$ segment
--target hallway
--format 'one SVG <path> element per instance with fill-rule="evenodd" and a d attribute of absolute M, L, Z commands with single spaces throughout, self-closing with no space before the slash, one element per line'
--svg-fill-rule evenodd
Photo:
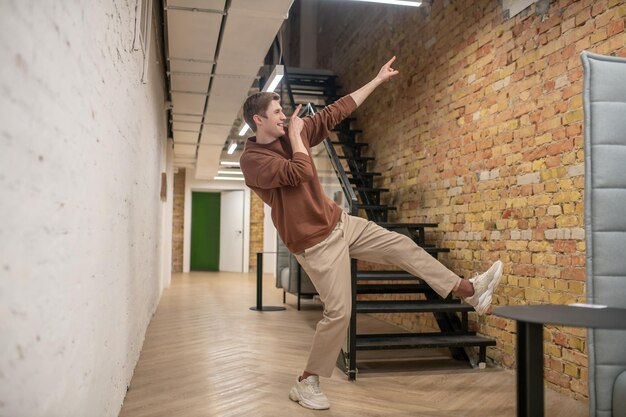
<path fill-rule="evenodd" d="M 412 358 L 424 358 L 429 360 L 386 360 L 379 355 L 377 361 L 362 361 L 357 383 L 349 383 L 346 376 L 336 369 L 332 379 L 322 380 L 322 387 L 330 398 L 331 410 L 323 412 L 307 410 L 288 400 L 287 395 L 294 378 L 304 363 L 316 322 L 321 314 L 320 304 L 305 300 L 302 312 L 296 310 L 293 296 L 287 295 L 287 311 L 258 313 L 248 310 L 255 303 L 255 275 L 232 273 L 193 273 L 173 275 L 171 287 L 165 291 L 147 331 L 143 349 L 119 417 L 168 416 L 263 417 L 320 416 L 494 416 L 513 416 L 515 412 L 515 375 L 512 371 L 491 367 L 483 371 L 471 369 L 448 358 L 444 351 L 404 352 Z M 546 389 L 547 417 L 584 417 L 588 412 L 587 405 Z M 265 276 L 264 303 L 281 306 L 281 291 L 274 288 L 273 278 Z M 369 316 L 358 325 L 375 332 L 390 330 L 390 325 Z"/>

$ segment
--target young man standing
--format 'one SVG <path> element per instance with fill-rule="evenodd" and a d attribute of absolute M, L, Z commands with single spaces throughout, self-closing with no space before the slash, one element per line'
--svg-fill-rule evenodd
<path fill-rule="evenodd" d="M 246 183 L 271 209 L 272 220 L 282 240 L 310 277 L 324 304 L 323 318 L 317 325 L 312 346 L 306 366 L 289 393 L 289 398 L 305 407 L 313 409 L 327 409 L 331 405 L 319 386 L 319 376 L 330 377 L 345 337 L 351 313 L 351 285 L 350 258 L 395 265 L 425 280 L 433 290 L 444 298 L 451 292 L 465 300 L 480 314 L 485 314 L 490 306 L 493 293 L 499 282 L 503 267 L 498 260 L 484 273 L 470 280 L 463 280 L 445 267 L 406 236 L 390 231 L 364 219 L 348 215 L 324 194 L 309 149 L 323 141 L 329 134 L 332 128 L 353 112 L 378 86 L 399 73 L 391 67 L 394 57 L 381 68 L 373 80 L 312 116 L 302 119 L 298 116 L 300 104 L 291 116 L 288 128 L 284 125 L 287 119 L 282 110 L 279 96 L 274 93 L 257 93 L 249 96 L 244 105 L 244 119 L 257 135 L 248 140 L 240 161 Z"/>

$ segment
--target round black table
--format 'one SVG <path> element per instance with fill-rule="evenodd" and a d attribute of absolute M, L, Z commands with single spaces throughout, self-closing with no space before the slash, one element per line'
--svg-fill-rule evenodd
<path fill-rule="evenodd" d="M 516 320 L 517 324 L 517 416 L 530 417 L 544 417 L 543 364 L 543 324 L 550 324 L 580 327 L 610 329 L 626 329 L 626 308 L 619 308 L 585 305 L 525 305 L 521 306 L 507 306 L 495 308 L 493 314 L 502 317 Z"/>

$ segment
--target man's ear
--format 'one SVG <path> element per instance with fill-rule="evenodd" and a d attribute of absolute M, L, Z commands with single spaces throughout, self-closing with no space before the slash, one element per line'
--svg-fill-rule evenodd
<path fill-rule="evenodd" d="M 263 121 L 261 116 L 255 114 L 254 116 L 253 114 L 253 121 L 254 121 L 256 126 L 258 127 L 262 122 Z"/>

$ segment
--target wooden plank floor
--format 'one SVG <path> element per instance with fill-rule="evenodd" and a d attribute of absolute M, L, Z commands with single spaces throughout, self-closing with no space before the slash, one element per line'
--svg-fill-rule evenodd
<path fill-rule="evenodd" d="M 485 370 L 475 370 L 451 359 L 444 350 L 393 352 L 395 359 L 387 353 L 362 353 L 358 376 L 356 383 L 348 382 L 347 377 L 336 369 L 331 379 L 322 379 L 322 387 L 331 402 L 331 409 L 326 411 L 307 410 L 288 400 L 288 392 L 296 376 L 304 365 L 316 323 L 321 316 L 321 306 L 313 301 L 305 301 L 303 312 L 295 310 L 295 297 L 287 295 L 287 311 L 259 313 L 248 309 L 255 303 L 255 274 L 221 273 L 174 274 L 171 287 L 165 291 L 156 313 L 148 328 L 143 349 L 121 412 L 120 417 L 189 417 L 200 416 L 233 417 L 354 416 L 365 417 L 452 416 L 515 416 L 515 375 L 513 371 L 491 367 Z M 589 415 L 587 405 L 546 389 L 547 417 L 581 417 Z M 266 276 L 264 300 L 266 305 L 282 305 L 282 292 L 274 288 L 272 278 Z M 359 328 L 377 332 L 388 330 L 391 326 L 374 318 L 359 318 Z"/>

